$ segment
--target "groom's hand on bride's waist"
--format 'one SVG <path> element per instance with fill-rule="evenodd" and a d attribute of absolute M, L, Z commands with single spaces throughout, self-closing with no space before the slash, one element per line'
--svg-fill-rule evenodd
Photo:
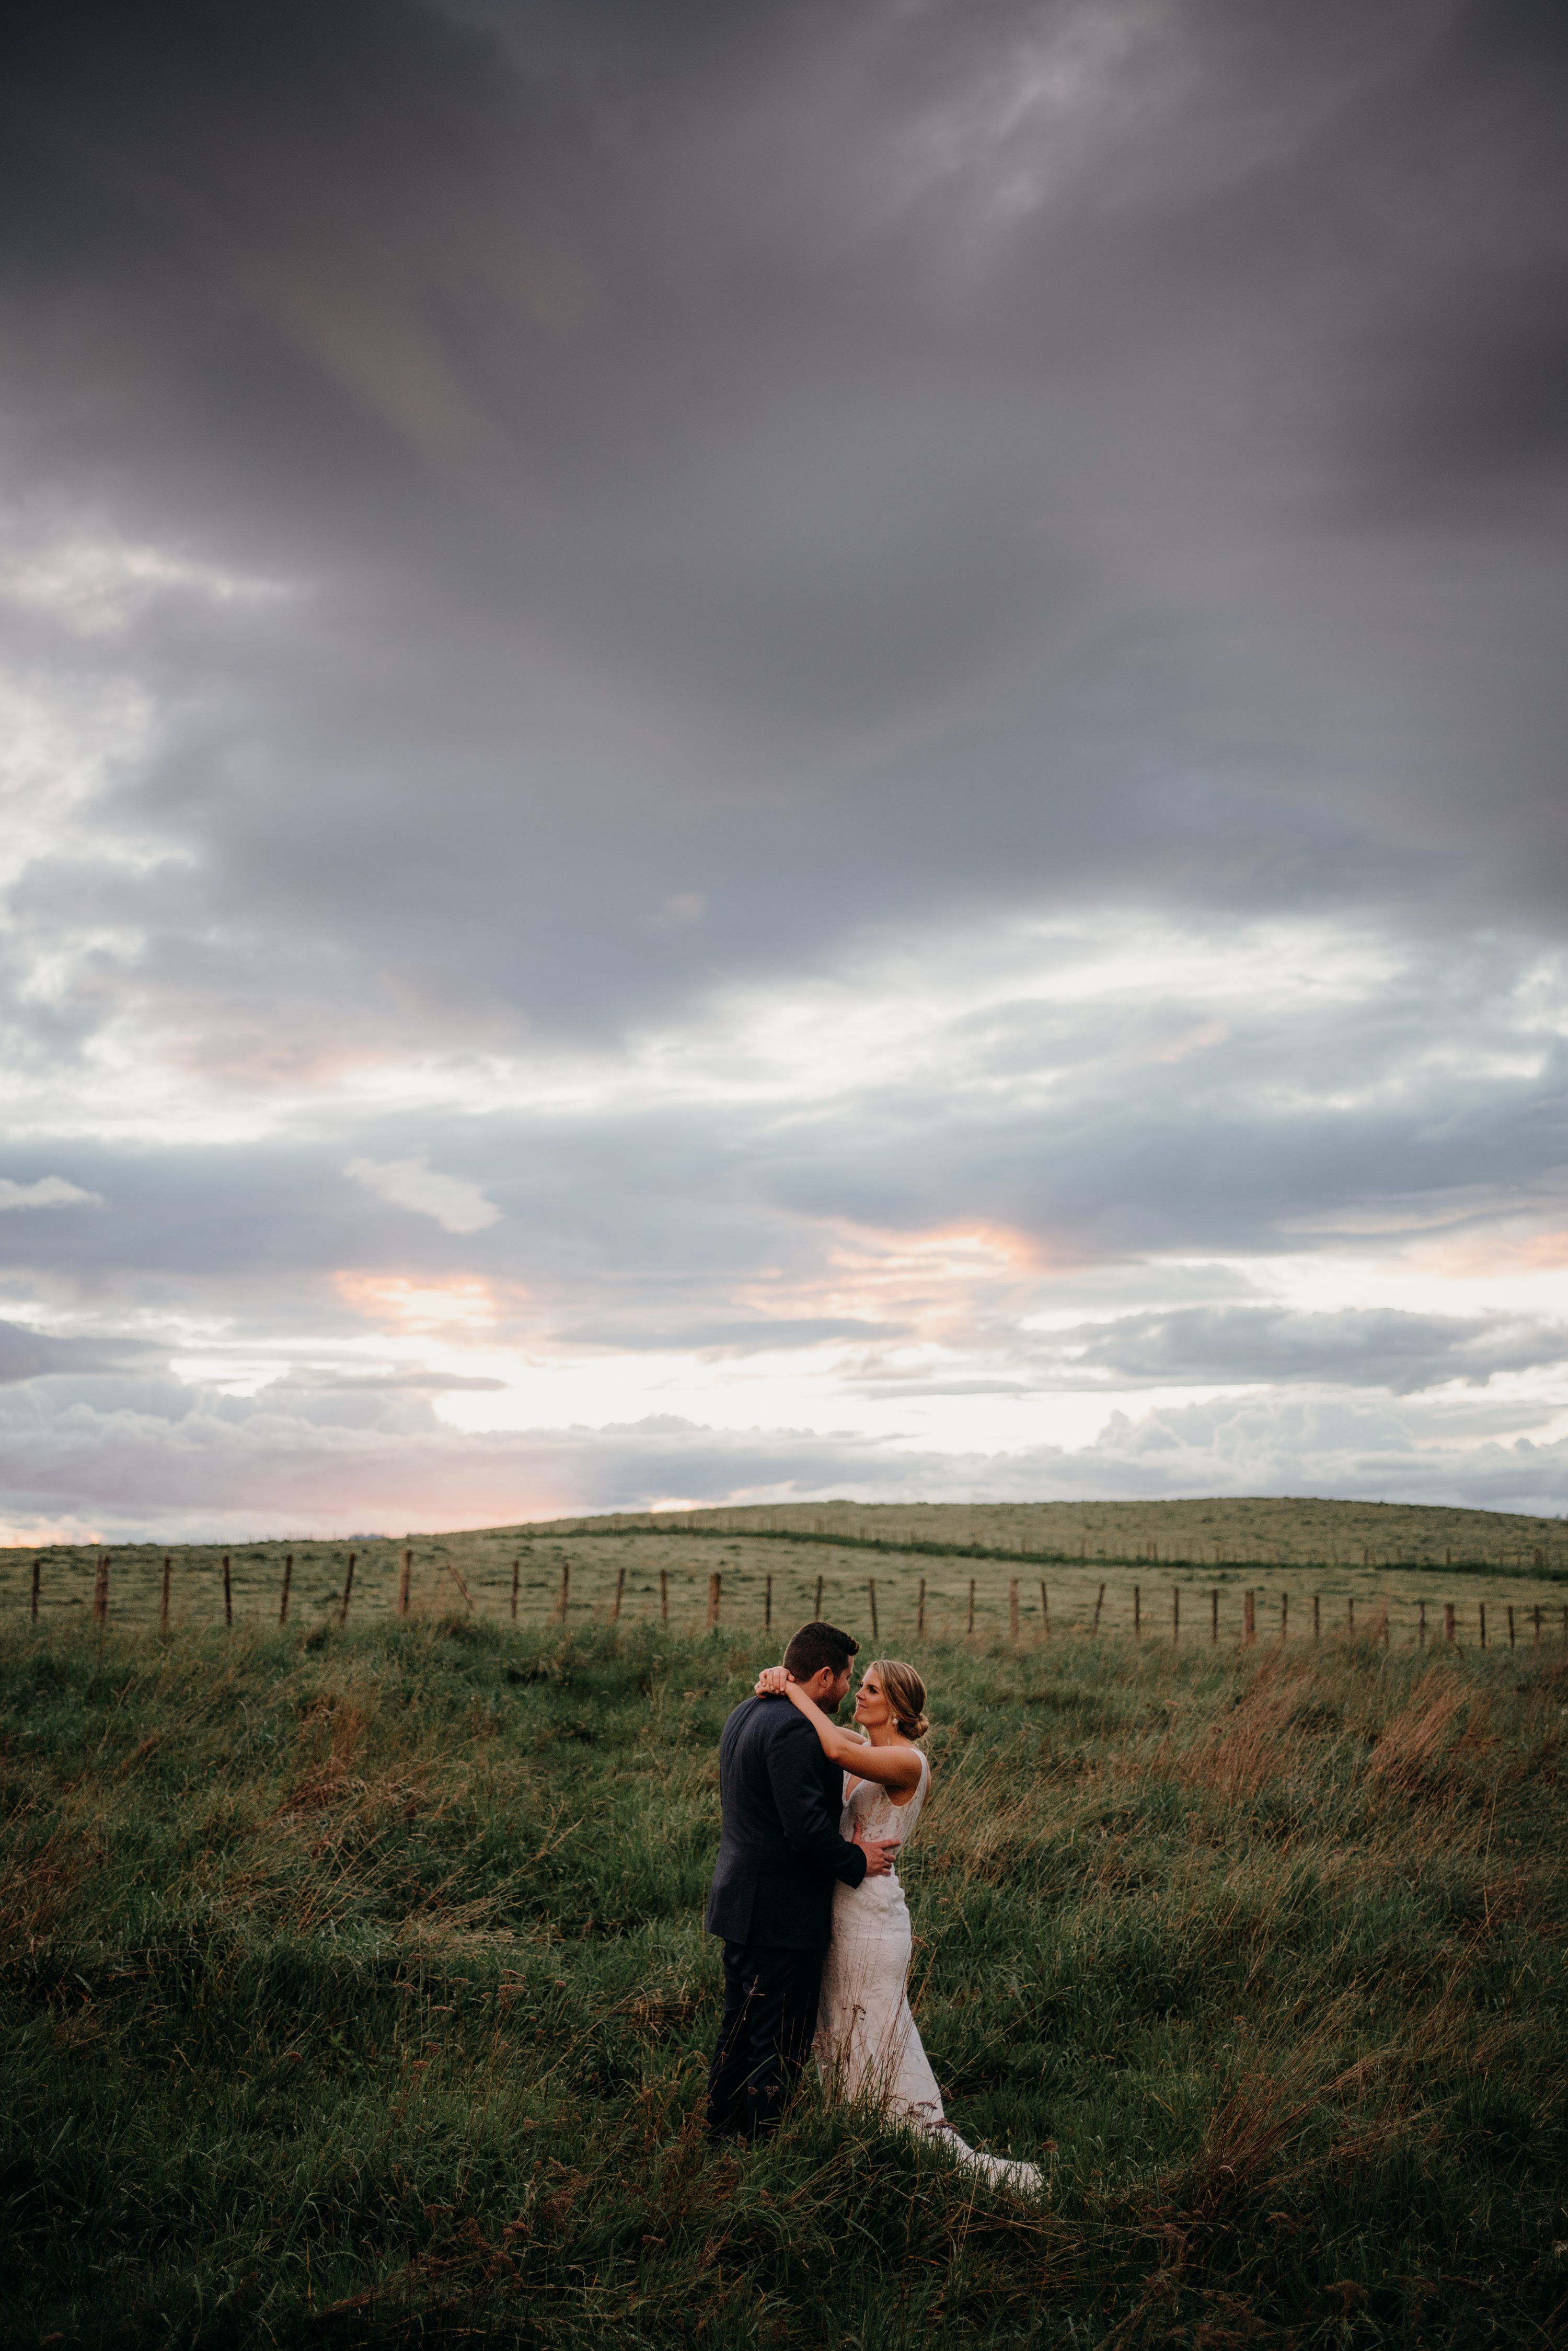
<path fill-rule="evenodd" d="M 891 1873 L 893 1866 L 893 1857 L 898 1849 L 900 1840 L 874 1841 L 863 1839 L 857 1834 L 852 1842 L 860 1844 L 866 1856 L 866 1876 L 871 1877 Z"/>

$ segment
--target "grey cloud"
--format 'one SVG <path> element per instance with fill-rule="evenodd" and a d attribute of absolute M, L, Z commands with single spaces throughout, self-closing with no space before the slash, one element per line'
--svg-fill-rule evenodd
<path fill-rule="evenodd" d="M 1019 1396 L 1031 1393 L 1030 1384 L 1024 1380 L 967 1379 L 959 1377 L 930 1378 L 912 1377 L 852 1381 L 849 1384 L 856 1394 L 880 1397 L 937 1396 L 960 1396 L 984 1395 Z"/>
<path fill-rule="evenodd" d="M 688 1350 L 704 1353 L 749 1353 L 814 1347 L 833 1340 L 873 1341 L 908 1336 L 908 1323 L 865 1318 L 802 1315 L 783 1311 L 772 1317 L 758 1314 L 748 1319 L 682 1317 L 656 1305 L 642 1319 L 580 1314 L 571 1321 L 570 1336 L 575 1344 L 621 1348 Z"/>
<path fill-rule="evenodd" d="M 0 1322 L 0 1384 L 16 1384 L 38 1379 L 121 1373 L 134 1366 L 139 1359 L 154 1360 L 160 1352 L 153 1346 L 118 1335 L 105 1339 L 54 1336 L 9 1322 Z"/>
<path fill-rule="evenodd" d="M 1561 1514 L 1568 1506 L 1568 1443 L 1425 1443 L 1396 1410 L 1260 1397 L 1153 1414 L 1136 1426 L 1115 1415 L 1096 1444 L 1072 1451 L 1049 1445 L 998 1452 L 926 1452 L 858 1437 L 789 1429 L 716 1430 L 669 1415 L 602 1429 L 568 1428 L 474 1437 L 437 1428 L 416 1448 L 396 1425 L 322 1425 L 263 1405 L 196 1408 L 176 1422 L 127 1409 L 16 1415 L 0 1398 L 0 1472 L 13 1509 L 126 1538 L 204 1539 L 243 1526 L 256 1535 L 508 1522 L 586 1509 L 640 1509 L 674 1494 L 691 1499 L 1006 1499 L 1309 1493 Z"/>
<path fill-rule="evenodd" d="M 1120 1317 L 1108 1324 L 1084 1325 L 1055 1335 L 1069 1366 L 1136 1383 L 1165 1384 L 1312 1382 L 1338 1386 L 1379 1386 L 1404 1396 L 1449 1382 L 1485 1385 L 1497 1374 L 1534 1369 L 1568 1362 L 1568 1330 L 1525 1316 L 1456 1317 L 1375 1309 L 1307 1313 L 1264 1306 L 1194 1308 Z"/>

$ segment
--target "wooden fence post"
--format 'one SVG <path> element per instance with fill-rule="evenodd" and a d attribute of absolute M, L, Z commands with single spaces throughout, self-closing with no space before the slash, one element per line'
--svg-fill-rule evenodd
<path fill-rule="evenodd" d="M 1533 1609 L 1534 1642 L 1539 1643 L 1541 1633 L 1542 1609 L 1538 1603 Z"/>
<path fill-rule="evenodd" d="M 1418 1648 L 1425 1649 L 1427 1637 L 1427 1604 L 1424 1599 L 1418 1602 Z"/>
<path fill-rule="evenodd" d="M 1097 1635 L 1106 1587 L 1103 1582 L 1099 1587 L 1097 1597 L 1094 1606 L 1092 1627 L 1092 1634 Z"/>
<path fill-rule="evenodd" d="M 1179 1644 L 1180 1618 L 1180 1587 L 1173 1587 L 1173 1645 Z"/>
<path fill-rule="evenodd" d="M 1134 1585 L 1134 1627 L 1135 1638 L 1141 1637 L 1141 1587 Z"/>
<path fill-rule="evenodd" d="M 875 1578 L 870 1578 L 867 1583 L 872 1635 L 874 1644 L 879 1638 Z"/>
<path fill-rule="evenodd" d="M 1019 1579 L 1009 1579 L 1009 1635 L 1016 1644 L 1019 1637 Z"/>
<path fill-rule="evenodd" d="M 1355 1622 L 1354 1614 L 1355 1604 L 1354 1596 L 1347 1601 L 1347 1614 L 1346 1625 L 1347 1634 L 1354 1635 L 1355 1629 Z"/>
<path fill-rule="evenodd" d="M 1444 1608 L 1444 1626 L 1446 1642 L 1452 1643 L 1456 1636 L 1456 1612 L 1454 1604 L 1447 1603 Z"/>
<path fill-rule="evenodd" d="M 765 1611 L 764 1630 L 770 1633 L 772 1612 L 772 1575 L 769 1572 L 765 1578 Z"/>
<path fill-rule="evenodd" d="M 339 1619 L 340 1626 L 346 1625 L 349 1613 L 355 1568 L 356 1553 L 350 1550 L 348 1555 L 345 1581 L 340 1604 Z"/>
<path fill-rule="evenodd" d="M 570 1604 L 570 1562 L 562 1560 L 560 1584 L 557 1611 L 559 1622 L 564 1625 L 567 1621 Z"/>
<path fill-rule="evenodd" d="M 1244 1593 L 1244 1622 L 1243 1635 L 1245 1644 L 1250 1645 L 1255 1641 L 1256 1632 L 1255 1611 L 1255 1590 L 1249 1589 Z"/>
<path fill-rule="evenodd" d="M 39 1612 L 41 1569 L 41 1560 L 35 1556 L 32 1566 L 30 1599 L 30 1613 L 32 1620 L 36 1622 Z"/>
<path fill-rule="evenodd" d="M 662 1567 L 659 1573 L 661 1622 L 667 1625 L 669 1614 L 668 1596 L 668 1571 Z"/>
<path fill-rule="evenodd" d="M 1484 1650 L 1488 1646 L 1486 1622 L 1486 1613 L 1484 1601 L 1478 1604 L 1479 1622 L 1479 1646 Z"/>
<path fill-rule="evenodd" d="M 917 1601 L 917 1616 L 916 1628 L 917 1637 L 924 1637 L 925 1629 L 925 1578 L 919 1579 Z"/>
<path fill-rule="evenodd" d="M 626 1568 L 623 1562 L 619 1567 L 614 1595 L 610 1613 L 610 1623 L 617 1623 L 621 1614 L 626 1575 Z"/>
<path fill-rule="evenodd" d="M 721 1597 L 721 1576 L 717 1571 L 709 1575 L 707 1604 L 706 1628 L 710 1633 L 717 1628 L 719 1622 Z"/>
<path fill-rule="evenodd" d="M 222 1555 L 222 1572 L 225 1625 L 232 1627 L 233 1617 L 230 1555 L 225 1553 Z"/>
<path fill-rule="evenodd" d="M 816 1581 L 814 1619 L 821 1622 L 823 1598 L 824 1578 L 820 1573 Z"/>
<path fill-rule="evenodd" d="M 1281 1640 L 1283 1645 L 1288 1639 L 1289 1604 L 1289 1593 L 1281 1593 Z"/>
<path fill-rule="evenodd" d="M 1048 1589 L 1047 1584 L 1042 1580 L 1040 1585 L 1042 1621 L 1042 1638 L 1050 1639 L 1050 1624 Z"/>
<path fill-rule="evenodd" d="M 1507 1606 L 1506 1614 L 1509 1645 L 1511 1649 L 1516 1646 L 1514 1610 L 1511 1604 Z"/>
<path fill-rule="evenodd" d="M 101 1626 L 106 1624 L 108 1615 L 110 1560 L 109 1554 L 100 1552 L 96 1564 L 94 1594 L 92 1614 L 94 1623 Z"/>
<path fill-rule="evenodd" d="M 280 1627 L 287 1623 L 288 1614 L 293 1564 L 293 1554 L 289 1553 L 286 1557 L 279 1604 L 278 1622 Z M 165 1609 L 167 1603 L 168 1574 L 165 1564 Z"/>
<path fill-rule="evenodd" d="M 1321 1595 L 1313 1593 L 1313 1638 L 1315 1642 L 1321 1640 Z"/>
<path fill-rule="evenodd" d="M 1378 1635 L 1385 1649 L 1388 1649 L 1390 1639 L 1389 1614 L 1388 1603 L 1385 1601 L 1381 1609 L 1378 1629 Z"/>
<path fill-rule="evenodd" d="M 520 1577 L 520 1557 L 514 1556 L 510 1596 L 510 1619 L 514 1624 L 517 1621 L 518 1610 Z"/>
<path fill-rule="evenodd" d="M 1218 1636 L 1219 1593 L 1218 1588 L 1211 1588 L 1210 1595 L 1211 1606 L 1211 1645 L 1218 1645 Z M 1218 1556 L 1218 1546 L 1216 1547 Z"/>
<path fill-rule="evenodd" d="M 976 1597 L 976 1578 L 970 1577 L 968 1586 L 968 1593 L 967 1635 L 972 1635 L 974 1629 Z"/>

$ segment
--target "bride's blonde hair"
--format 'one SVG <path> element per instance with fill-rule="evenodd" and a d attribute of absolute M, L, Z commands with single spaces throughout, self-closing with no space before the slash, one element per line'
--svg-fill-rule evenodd
<path fill-rule="evenodd" d="M 915 1740 L 925 1735 L 930 1727 L 925 1709 L 927 1695 L 924 1680 L 912 1666 L 903 1661 L 879 1658 L 870 1661 L 865 1670 L 878 1674 L 883 1692 L 891 1706 L 896 1728 L 904 1737 Z"/>

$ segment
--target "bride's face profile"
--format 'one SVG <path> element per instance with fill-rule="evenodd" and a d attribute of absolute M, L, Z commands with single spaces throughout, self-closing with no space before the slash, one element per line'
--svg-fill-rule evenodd
<path fill-rule="evenodd" d="M 869 1730 L 885 1726 L 892 1719 L 891 1706 L 881 1687 L 879 1677 L 869 1667 L 862 1679 L 856 1697 L 853 1711 L 855 1720 L 863 1728 Z"/>

